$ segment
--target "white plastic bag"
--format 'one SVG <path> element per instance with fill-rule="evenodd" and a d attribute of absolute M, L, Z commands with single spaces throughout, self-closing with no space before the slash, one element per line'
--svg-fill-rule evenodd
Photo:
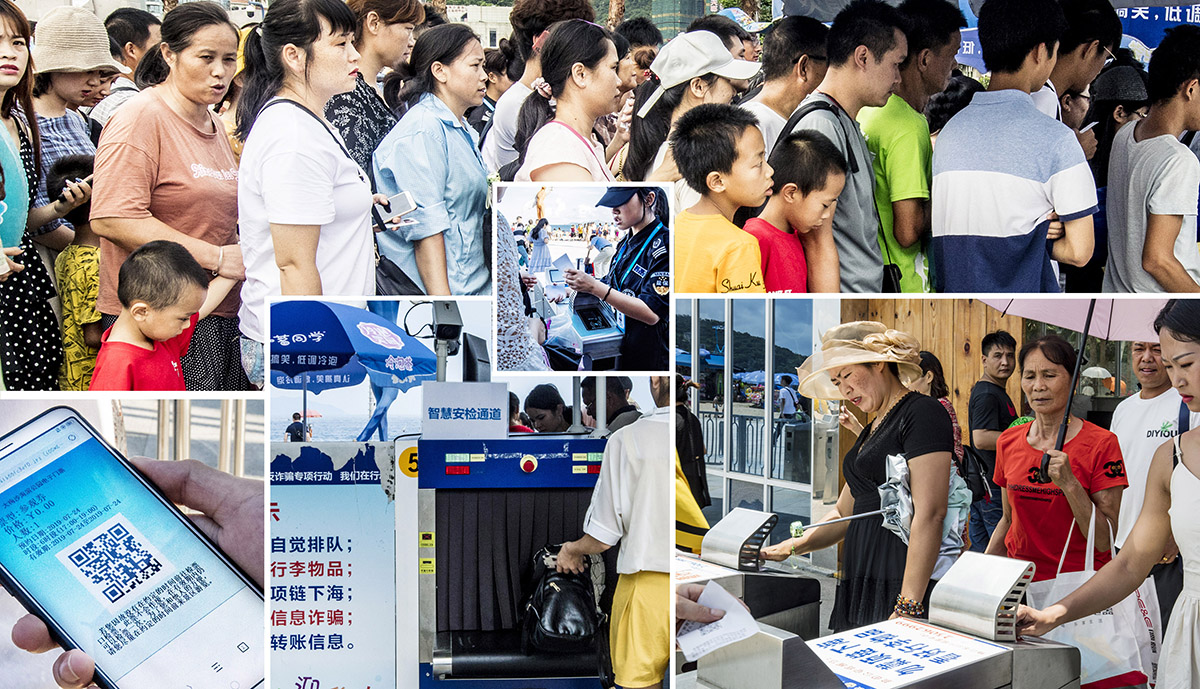
<path fill-rule="evenodd" d="M 1114 606 L 1087 617 L 1064 624 L 1044 636 L 1049 639 L 1077 647 L 1081 654 L 1081 680 L 1083 689 L 1135 686 L 1148 683 L 1153 686 L 1161 633 L 1153 581 L 1149 580 L 1139 590 Z M 1095 527 L 1096 512 L 1094 506 L 1089 526 L 1084 571 L 1063 574 L 1062 569 L 1076 523 L 1071 522 L 1055 579 L 1030 583 L 1027 591 L 1028 605 L 1043 609 L 1061 600 L 1075 591 L 1094 575 Z M 1112 532 L 1109 524 L 1110 544 Z"/>

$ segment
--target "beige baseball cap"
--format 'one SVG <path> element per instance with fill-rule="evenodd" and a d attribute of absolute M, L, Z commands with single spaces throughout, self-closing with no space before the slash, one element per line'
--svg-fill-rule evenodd
<path fill-rule="evenodd" d="M 734 59 L 721 38 L 709 31 L 694 31 L 677 35 L 661 49 L 651 65 L 650 70 L 659 79 L 659 86 L 637 113 L 637 117 L 644 117 L 661 97 L 666 90 L 710 73 L 734 80 L 749 80 L 761 69 L 760 63 Z"/>
<path fill-rule="evenodd" d="M 36 73 L 59 72 L 84 72 L 100 69 L 110 69 L 128 75 L 132 70 L 112 58 L 109 46 L 109 38 L 103 23 L 95 14 L 83 8 L 68 6 L 60 6 L 45 14 L 37 24 L 31 56 Z"/>

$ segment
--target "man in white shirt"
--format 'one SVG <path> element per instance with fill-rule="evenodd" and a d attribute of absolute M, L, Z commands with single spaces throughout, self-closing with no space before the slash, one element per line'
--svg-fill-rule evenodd
<path fill-rule="evenodd" d="M 1132 347 L 1134 372 L 1141 388 L 1140 392 L 1123 400 L 1114 411 L 1110 430 L 1118 437 L 1129 484 L 1122 498 L 1114 543 L 1118 550 L 1124 545 L 1143 506 L 1150 464 L 1156 450 L 1181 432 L 1180 423 L 1181 418 L 1193 429 L 1200 424 L 1200 413 L 1189 413 L 1181 417 L 1181 397 L 1171 384 L 1162 361 L 1159 342 L 1133 342 Z M 1182 564 L 1178 558 L 1178 549 L 1172 541 L 1171 551 L 1164 554 L 1163 561 L 1150 572 L 1155 579 L 1163 628 L 1166 628 L 1171 609 L 1182 588 Z"/>
<path fill-rule="evenodd" d="M 768 157 L 786 122 L 796 108 L 823 80 L 828 67 L 826 52 L 826 40 L 830 29 L 811 17 L 793 16 L 780 19 L 765 33 L 762 53 L 763 75 L 764 81 L 760 90 L 740 106 L 755 114 L 759 122 L 758 126 L 763 135 Z"/>
<path fill-rule="evenodd" d="M 671 459 L 673 438 L 670 429 L 670 377 L 651 377 L 651 389 L 656 409 L 611 435 L 606 446 L 600 473 L 583 526 L 583 538 L 563 544 L 558 556 L 558 571 L 583 572 L 585 556 L 601 553 L 620 542 L 617 564 L 620 577 L 614 594 L 610 628 L 610 643 L 616 684 L 622 687 L 659 687 L 669 664 L 671 626 L 669 569 L 674 549 L 668 525 L 674 512 L 674 479 Z"/>

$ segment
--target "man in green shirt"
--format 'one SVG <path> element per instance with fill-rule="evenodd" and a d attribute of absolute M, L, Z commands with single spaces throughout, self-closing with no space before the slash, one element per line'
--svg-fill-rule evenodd
<path fill-rule="evenodd" d="M 883 108 L 862 108 L 857 117 L 874 159 L 876 186 L 875 200 L 880 220 L 880 247 L 885 263 L 898 264 L 901 274 L 900 287 L 903 292 L 932 292 L 932 282 L 926 248 L 930 233 L 932 212 L 930 201 L 932 148 L 928 123 L 923 112 L 930 97 L 944 90 L 955 66 L 965 19 L 957 5 L 944 0 L 905 0 L 898 8 L 907 20 L 908 55 L 900 67 L 902 81 Z"/>

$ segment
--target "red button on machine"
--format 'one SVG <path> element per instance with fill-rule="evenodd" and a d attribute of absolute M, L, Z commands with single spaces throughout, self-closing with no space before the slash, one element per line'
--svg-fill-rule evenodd
<path fill-rule="evenodd" d="M 537 459 L 531 455 L 526 455 L 521 458 L 520 466 L 523 472 L 527 473 L 531 473 L 537 469 L 538 463 Z"/>
<path fill-rule="evenodd" d="M 446 475 L 469 475 L 470 471 L 470 466 L 447 466 L 445 470 Z"/>

